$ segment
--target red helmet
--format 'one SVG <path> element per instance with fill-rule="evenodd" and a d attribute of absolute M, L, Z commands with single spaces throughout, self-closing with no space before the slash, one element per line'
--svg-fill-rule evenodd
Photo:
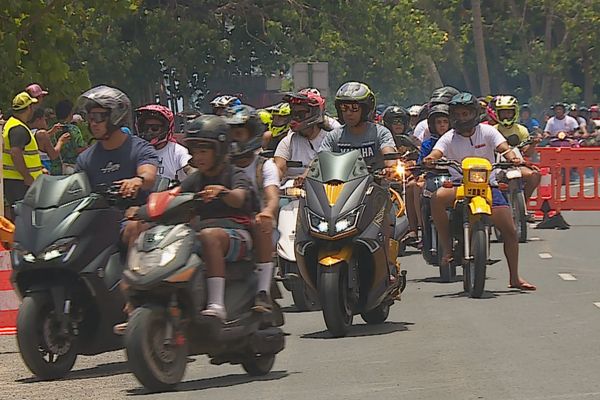
<path fill-rule="evenodd" d="M 589 112 L 596 112 L 596 113 L 600 112 L 600 106 L 596 104 L 592 105 L 591 105 L 589 109 Z"/>
<path fill-rule="evenodd" d="M 138 136 L 149 142 L 152 146 L 156 147 L 169 141 L 174 141 L 174 116 L 170 109 L 165 106 L 157 104 L 151 104 L 138 108 L 135 112 L 136 118 L 135 125 Z M 156 119 L 162 121 L 163 125 L 162 129 L 155 127 L 154 128 L 146 125 L 146 121 L 150 119 Z"/>
<path fill-rule="evenodd" d="M 298 132 L 315 125 L 323 122 L 325 113 L 325 100 L 320 95 L 308 90 L 304 90 L 297 93 L 292 93 L 285 96 L 283 100 L 290 104 L 291 108 L 291 118 L 290 127 L 293 132 Z M 298 110 L 297 106 L 305 106 L 309 108 L 309 111 Z"/>

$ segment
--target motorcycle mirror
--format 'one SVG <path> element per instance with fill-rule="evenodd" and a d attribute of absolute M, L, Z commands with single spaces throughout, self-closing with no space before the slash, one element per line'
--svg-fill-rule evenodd
<path fill-rule="evenodd" d="M 516 135 L 510 135 L 507 139 L 508 143 L 511 147 L 515 147 L 519 145 L 520 144 L 520 140 L 518 136 Z"/>
<path fill-rule="evenodd" d="M 303 163 L 299 161 L 286 161 L 286 166 L 289 168 L 301 168 L 303 167 Z"/>

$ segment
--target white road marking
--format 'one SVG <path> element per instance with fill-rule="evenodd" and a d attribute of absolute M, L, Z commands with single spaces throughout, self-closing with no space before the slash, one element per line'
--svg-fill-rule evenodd
<path fill-rule="evenodd" d="M 543 259 L 551 259 L 552 257 L 553 256 L 549 253 L 539 253 L 539 257 Z"/>
<path fill-rule="evenodd" d="M 541 241 L 541 238 L 537 237 L 532 237 L 527 240 L 531 241 Z"/>
<path fill-rule="evenodd" d="M 567 273 L 560 273 L 558 274 L 560 278 L 566 281 L 575 281 L 578 279 L 571 274 Z"/>
<path fill-rule="evenodd" d="M 593 303 L 596 307 L 600 308 L 600 302 L 595 302 Z"/>

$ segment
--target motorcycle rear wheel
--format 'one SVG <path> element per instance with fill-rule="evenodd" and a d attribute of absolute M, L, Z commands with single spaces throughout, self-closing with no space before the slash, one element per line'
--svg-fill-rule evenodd
<path fill-rule="evenodd" d="M 125 346 L 128 362 L 134 375 L 142 385 L 152 392 L 170 391 L 181 381 L 185 372 L 187 361 L 187 348 L 185 341 L 181 344 L 165 344 L 166 310 L 162 307 L 145 305 L 136 309 L 129 320 L 125 337 Z"/>
<path fill-rule="evenodd" d="M 319 294 L 322 311 L 326 326 L 332 337 L 342 337 L 346 335 L 353 321 L 353 313 L 348 303 L 348 280 L 345 268 L 337 268 L 333 271 L 322 274 L 319 286 Z"/>
<path fill-rule="evenodd" d="M 249 375 L 254 376 L 264 376 L 270 372 L 274 364 L 275 358 L 275 354 L 261 354 L 242 362 L 242 367 Z"/>
<path fill-rule="evenodd" d="M 53 316 L 54 312 L 51 297 L 43 294 L 35 294 L 25 297 L 19 308 L 17 320 L 17 342 L 22 359 L 31 372 L 43 380 L 52 380 L 62 378 L 72 369 L 77 357 L 77 346 L 76 337 L 62 338 L 56 335 L 60 322 Z M 59 352 L 54 352 L 50 349 L 57 346 L 61 347 Z"/>

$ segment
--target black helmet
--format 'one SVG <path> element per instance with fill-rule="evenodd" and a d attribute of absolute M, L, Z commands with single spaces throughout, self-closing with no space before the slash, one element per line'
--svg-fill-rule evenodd
<path fill-rule="evenodd" d="M 444 86 L 433 91 L 431 96 L 429 100 L 429 106 L 433 106 L 437 104 L 448 104 L 452 99 L 456 95 L 460 93 L 459 90 L 451 86 Z"/>
<path fill-rule="evenodd" d="M 529 104 L 527 103 L 525 103 L 521 105 L 521 111 L 527 111 L 531 112 L 531 108 Z"/>
<path fill-rule="evenodd" d="M 366 84 L 358 82 L 347 82 L 340 87 L 337 92 L 335 98 L 335 105 L 338 115 L 338 119 L 343 125 L 344 123 L 343 116 L 340 107 L 340 103 L 349 103 L 351 102 L 358 103 L 362 109 L 361 122 L 372 120 L 375 107 L 375 95 Z"/>
<path fill-rule="evenodd" d="M 478 99 L 470 93 L 464 92 L 456 95 L 452 98 L 449 104 L 449 113 L 451 125 L 459 134 L 470 133 L 470 130 L 478 125 L 480 118 L 480 105 Z M 472 118 L 467 121 L 460 121 L 455 117 L 454 112 L 457 107 L 466 107 L 474 111 Z"/>
<path fill-rule="evenodd" d="M 555 102 L 551 107 L 552 110 L 554 110 L 558 107 L 562 107 L 566 112 L 567 108 L 567 107 L 565 103 L 561 102 Z"/>
<path fill-rule="evenodd" d="M 438 104 L 433 106 L 429 112 L 427 119 L 428 127 L 430 134 L 434 137 L 438 137 L 442 134 L 436 131 L 435 123 L 435 119 L 440 116 L 444 116 L 449 118 L 449 106 L 446 104 Z"/>
<path fill-rule="evenodd" d="M 405 131 L 407 131 L 409 127 L 410 116 L 408 112 L 404 107 L 398 106 L 388 106 L 383 112 L 382 118 L 384 126 L 391 131 L 393 123 L 396 121 L 400 121 L 404 126 Z"/>
<path fill-rule="evenodd" d="M 250 138 L 245 142 L 232 142 L 230 150 L 230 154 L 232 158 L 242 158 L 247 156 L 261 147 L 262 140 L 262 136 L 266 129 L 256 109 L 248 105 L 242 104 L 227 108 L 224 118 L 226 123 L 231 127 L 242 126 L 246 128 L 250 133 Z"/>
<path fill-rule="evenodd" d="M 216 155 L 216 165 L 224 161 L 229 151 L 230 141 L 230 127 L 222 117 L 210 114 L 205 114 L 194 119 L 188 123 L 183 142 L 188 148 L 208 145 L 215 149 Z"/>

